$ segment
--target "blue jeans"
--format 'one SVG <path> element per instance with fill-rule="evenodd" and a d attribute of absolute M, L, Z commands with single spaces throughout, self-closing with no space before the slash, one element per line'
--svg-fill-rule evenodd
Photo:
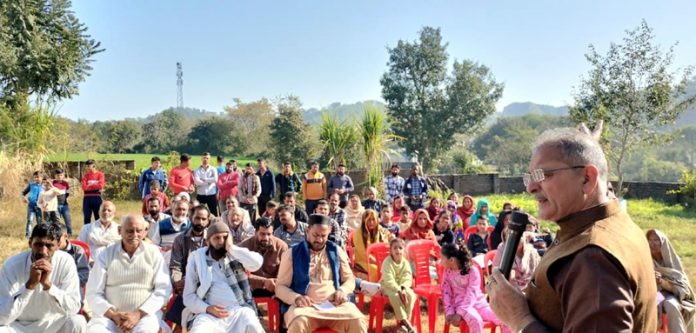
<path fill-rule="evenodd" d="M 42 213 L 40 209 L 37 205 L 33 204 L 28 204 L 27 213 L 27 219 L 26 226 L 25 237 L 29 238 L 31 234 L 32 230 L 32 223 L 36 218 L 36 223 L 37 225 L 42 222 Z"/>
<path fill-rule="evenodd" d="M 70 212 L 69 206 L 67 203 L 63 205 L 58 205 L 58 213 L 62 218 L 66 226 L 68 235 L 72 237 L 72 228 Z"/>
<path fill-rule="evenodd" d="M 99 219 L 99 210 L 102 203 L 102 197 L 98 196 L 83 197 L 83 208 L 84 224 L 91 224 L 91 216 L 93 215 L 95 221 Z"/>

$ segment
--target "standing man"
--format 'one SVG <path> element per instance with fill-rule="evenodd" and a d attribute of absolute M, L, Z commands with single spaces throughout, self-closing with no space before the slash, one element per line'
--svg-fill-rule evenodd
<path fill-rule="evenodd" d="M 409 207 L 411 211 L 415 211 L 418 209 L 425 208 L 424 203 L 428 193 L 428 185 L 424 177 L 420 176 L 420 166 L 416 164 L 412 168 L 410 177 L 406 181 L 404 185 L 404 193 L 406 197 Z"/>
<path fill-rule="evenodd" d="M 384 200 L 389 203 L 393 203 L 393 199 L 398 195 L 403 194 L 403 190 L 405 181 L 399 174 L 400 172 L 400 168 L 398 164 L 392 164 L 391 168 L 390 173 L 384 180 L 385 196 Z"/>
<path fill-rule="evenodd" d="M 169 185 L 175 196 L 183 192 L 192 193 L 195 189 L 194 183 L 193 174 L 189 167 L 190 160 L 190 156 L 187 154 L 182 154 L 180 157 L 180 165 L 173 168 L 170 172 L 169 181 Z"/>
<path fill-rule="evenodd" d="M 97 220 L 99 216 L 99 210 L 102 204 L 101 192 L 105 185 L 105 181 L 104 174 L 100 171 L 97 170 L 95 162 L 93 159 L 88 159 L 86 163 L 87 172 L 83 176 L 81 183 L 84 194 L 83 201 L 83 209 L 84 223 L 85 225 L 91 223 L 91 218 L 93 214 L 95 220 Z"/>
<path fill-rule="evenodd" d="M 184 308 L 183 297 L 182 297 L 185 284 L 186 268 L 190 253 L 200 248 L 207 246 L 206 229 L 210 222 L 211 214 L 206 206 L 200 205 L 193 208 L 192 227 L 182 234 L 178 235 L 174 241 L 169 266 L 172 285 L 176 294 L 174 302 L 172 306 L 167 312 L 165 320 L 170 320 L 178 325 L 173 332 L 181 332 L 181 315 Z"/>
<path fill-rule="evenodd" d="M 313 214 L 318 200 L 326 199 L 327 195 L 327 181 L 324 175 L 319 170 L 319 165 L 317 161 L 311 161 L 311 170 L 304 174 L 302 178 L 303 182 L 302 187 L 302 192 L 305 203 L 305 210 L 308 215 Z"/>
<path fill-rule="evenodd" d="M 53 186 L 60 191 L 60 196 L 59 194 L 57 198 L 58 202 L 58 213 L 62 218 L 66 226 L 68 235 L 70 237 L 72 237 L 72 232 L 73 232 L 70 212 L 68 200 L 70 187 L 69 183 L 65 179 L 65 174 L 63 169 L 57 168 L 59 169 L 54 170 L 54 175 Z"/>
<path fill-rule="evenodd" d="M 194 171 L 193 176 L 196 187 L 197 199 L 201 204 L 205 204 L 213 215 L 218 216 L 218 212 L 217 208 L 218 206 L 216 197 L 217 189 L 218 174 L 216 169 L 210 165 L 210 153 L 207 152 L 202 155 L 202 165 Z"/>
<path fill-rule="evenodd" d="M 68 253 L 58 250 L 62 233 L 59 225 L 51 223 L 40 223 L 33 229 L 29 239 L 30 250 L 8 258 L 4 263 L 0 272 L 0 332 L 55 333 L 79 333 L 86 332 L 86 319 L 78 314 L 81 304 L 80 287 L 77 269 L 72 257 Z"/>
<path fill-rule="evenodd" d="M 263 265 L 263 259 L 261 255 L 243 248 L 233 245 L 226 225 L 220 222 L 211 224 L 207 231 L 208 246 L 199 249 L 191 253 L 186 268 L 186 280 L 183 297 L 186 308 L 182 316 L 182 322 L 187 323 L 194 319 L 189 332 L 196 333 L 220 332 L 233 333 L 261 333 L 265 332 L 260 323 L 248 280 L 247 271 L 256 271 Z"/>
<path fill-rule="evenodd" d="M 255 235 L 242 242 L 239 246 L 246 248 L 263 256 L 263 264 L 259 270 L 252 272 L 249 278 L 253 296 L 256 297 L 271 297 L 275 295 L 275 287 L 277 283 L 278 273 L 282 256 L 288 249 L 288 245 L 277 237 L 273 236 L 273 221 L 265 216 L 256 220 L 254 224 Z"/>
<path fill-rule="evenodd" d="M 239 198 L 240 206 L 248 211 L 251 221 L 255 221 L 257 211 L 258 199 L 261 193 L 261 185 L 259 177 L 255 174 L 251 163 L 246 163 L 245 172 L 241 182 L 241 187 L 239 193 Z"/>
<path fill-rule="evenodd" d="M 259 196 L 258 203 L 259 216 L 263 215 L 265 211 L 266 203 L 271 200 L 272 200 L 276 193 L 276 188 L 275 179 L 274 175 L 271 170 L 267 167 L 266 162 L 263 158 L 257 159 L 258 167 L 259 168 L 256 174 L 259 178 L 261 185 L 261 192 Z"/>
<path fill-rule="evenodd" d="M 509 283 L 498 269 L 493 271 L 488 288 L 492 308 L 497 316 L 514 331 L 531 332 L 657 332 L 656 292 L 655 275 L 648 244 L 643 232 L 619 206 L 618 201 L 607 197 L 608 165 L 599 143 L 589 135 L 572 129 L 555 129 L 544 132 L 533 146 L 529 172 L 523 178 L 527 191 L 533 195 L 538 203 L 540 219 L 555 221 L 560 227 L 555 241 L 542 258 L 531 283 L 524 293 Z"/>
<path fill-rule="evenodd" d="M 151 160 L 151 167 L 142 172 L 139 178 L 139 190 L 141 193 L 143 200 L 150 192 L 150 187 L 152 182 L 158 182 L 160 185 L 160 189 L 163 194 L 166 190 L 168 184 L 166 172 L 161 168 L 161 162 L 159 157 L 155 156 Z"/>
<path fill-rule="evenodd" d="M 352 180 L 349 176 L 345 174 L 346 169 L 343 163 L 337 165 L 336 174 L 331 177 L 328 183 L 328 187 L 327 191 L 327 195 L 338 194 L 340 199 L 340 207 L 344 209 L 347 205 L 349 196 L 354 190 L 354 186 Z"/>
<path fill-rule="evenodd" d="M 283 164 L 283 168 L 282 173 L 276 174 L 275 181 L 279 190 L 280 201 L 283 202 L 283 196 L 289 192 L 298 193 L 301 191 L 302 183 L 299 178 L 297 174 L 293 172 L 292 165 L 290 161 L 285 161 Z"/>
<path fill-rule="evenodd" d="M 329 217 L 320 215 L 311 215 L 307 238 L 284 254 L 281 261 L 276 289 L 276 296 L 285 303 L 281 305 L 288 332 L 299 333 L 310 333 L 320 328 L 329 328 L 337 332 L 358 333 L 367 333 L 367 323 L 365 317 L 358 309 L 355 304 L 347 301 L 347 295 L 351 295 L 355 287 L 355 281 L 346 252 L 334 243 L 327 240 L 331 229 L 331 222 Z M 327 311 L 317 309 L 312 305 L 321 304 L 328 301 L 335 309 Z M 323 263 L 318 265 L 313 263 Z"/>
<path fill-rule="evenodd" d="M 146 232 L 146 223 L 140 215 L 132 214 L 125 217 L 121 230 L 122 240 L 109 246 L 96 258 L 87 283 L 87 302 L 94 313 L 87 328 L 90 333 L 115 332 L 158 332 L 162 309 L 171 293 L 171 284 L 162 255 L 157 247 L 143 242 Z"/>
<path fill-rule="evenodd" d="M 236 198 L 238 195 L 238 187 L 240 179 L 240 175 L 236 168 L 236 164 L 233 160 L 226 163 L 223 173 L 219 173 L 217 182 L 218 194 L 218 211 L 221 215 L 226 210 L 225 206 L 228 198 L 232 197 Z"/>

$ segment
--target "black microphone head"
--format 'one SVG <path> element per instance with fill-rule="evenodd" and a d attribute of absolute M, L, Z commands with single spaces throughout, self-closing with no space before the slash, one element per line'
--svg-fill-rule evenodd
<path fill-rule="evenodd" d="M 529 218 L 528 214 L 522 211 L 513 211 L 508 226 L 509 230 L 521 233 L 526 231 L 526 227 L 529 222 Z"/>

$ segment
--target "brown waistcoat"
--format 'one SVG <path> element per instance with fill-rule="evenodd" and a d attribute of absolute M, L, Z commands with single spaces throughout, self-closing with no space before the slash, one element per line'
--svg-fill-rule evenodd
<path fill-rule="evenodd" d="M 632 313 L 633 325 L 633 332 L 655 332 L 657 328 L 656 287 L 654 271 L 647 241 L 643 232 L 619 206 L 617 200 L 570 215 L 558 222 L 560 229 L 554 242 L 542 259 L 535 273 L 534 279 L 526 290 L 528 302 L 533 315 L 550 330 L 561 332 L 564 326 L 564 316 L 572 316 L 572 313 L 563 313 L 562 301 L 552 286 L 553 276 L 549 276 L 550 268 L 561 260 L 568 257 L 589 246 L 599 247 L 614 257 L 623 267 L 632 287 L 633 303 L 634 308 Z M 581 290 L 570 298 L 584 296 Z"/>

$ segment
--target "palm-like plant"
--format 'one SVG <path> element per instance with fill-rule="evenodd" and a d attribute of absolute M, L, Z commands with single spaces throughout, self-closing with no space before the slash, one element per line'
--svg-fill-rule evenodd
<path fill-rule="evenodd" d="M 390 131 L 390 126 L 386 114 L 373 105 L 367 105 L 364 110 L 363 118 L 360 123 L 359 130 L 362 141 L 362 149 L 365 159 L 368 185 L 377 187 L 383 175 L 384 162 L 390 162 L 390 155 L 394 153 L 394 149 L 390 148 L 390 143 L 401 138 Z"/>
<path fill-rule="evenodd" d="M 322 115 L 322 122 L 319 129 L 320 135 L 320 140 L 324 148 L 324 152 L 329 158 L 328 164 L 333 165 L 334 169 L 341 163 L 346 164 L 345 157 L 357 143 L 358 136 L 358 132 L 354 124 L 339 121 L 337 117 L 329 115 L 326 111 Z"/>

